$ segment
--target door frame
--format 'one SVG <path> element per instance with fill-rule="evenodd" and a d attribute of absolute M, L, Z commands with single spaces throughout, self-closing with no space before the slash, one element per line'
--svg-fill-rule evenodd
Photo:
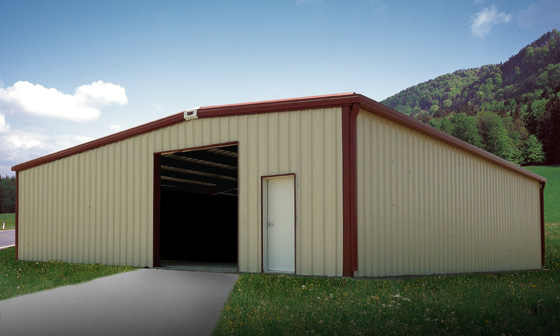
<path fill-rule="evenodd" d="M 264 259 L 265 255 L 265 243 L 264 238 L 265 222 L 267 219 L 265 205 L 265 191 L 267 191 L 267 184 L 266 180 L 273 178 L 289 176 L 293 176 L 293 180 L 294 184 L 293 188 L 294 194 L 294 261 L 294 270 L 293 274 L 297 274 L 297 208 L 297 177 L 295 173 L 284 173 L 286 174 L 265 175 L 261 177 L 261 273 L 265 273 L 265 263 Z"/>
<path fill-rule="evenodd" d="M 153 224 L 153 239 L 152 243 L 153 249 L 153 255 L 152 266 L 153 268 L 161 266 L 160 259 L 160 228 L 161 224 L 160 220 L 161 210 L 161 155 L 179 152 L 194 151 L 212 148 L 216 148 L 236 145 L 240 146 L 238 141 L 231 141 L 229 142 L 219 143 L 207 145 L 177 149 L 161 151 L 153 153 L 153 216 L 152 220 Z M 239 244 L 239 191 L 238 194 L 238 204 L 237 227 L 238 232 L 237 239 L 237 272 L 239 272 L 239 255 L 240 251 Z M 238 179 L 238 189 L 239 187 L 239 156 L 237 169 Z M 239 147 L 238 148 L 238 157 L 239 155 Z"/>

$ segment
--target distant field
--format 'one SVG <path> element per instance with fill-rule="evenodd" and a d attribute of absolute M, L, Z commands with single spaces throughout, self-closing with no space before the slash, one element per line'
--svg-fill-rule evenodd
<path fill-rule="evenodd" d="M 545 187 L 544 194 L 545 222 L 548 223 L 560 223 L 560 166 L 531 166 L 529 167 L 523 167 L 526 169 L 542 176 L 548 179 Z"/>
<path fill-rule="evenodd" d="M 2 228 L 2 223 L 5 222 L 6 224 L 5 230 L 6 229 L 15 229 L 15 214 L 13 213 L 9 214 L 0 214 L 0 231 Z"/>

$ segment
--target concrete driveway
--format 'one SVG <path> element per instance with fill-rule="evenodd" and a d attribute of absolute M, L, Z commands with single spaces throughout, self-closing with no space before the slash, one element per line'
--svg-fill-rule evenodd
<path fill-rule="evenodd" d="M 1 249 L 16 245 L 15 244 L 15 230 L 0 230 L 0 250 Z M 1 222 L 0 224 L 0 229 L 1 229 Z"/>
<path fill-rule="evenodd" d="M 210 335 L 216 326 L 222 310 L 238 276 L 231 274 L 193 272 L 153 269 L 141 269 L 135 271 L 96 279 L 86 283 L 63 287 L 0 301 L 0 336 L 26 335 Z"/>

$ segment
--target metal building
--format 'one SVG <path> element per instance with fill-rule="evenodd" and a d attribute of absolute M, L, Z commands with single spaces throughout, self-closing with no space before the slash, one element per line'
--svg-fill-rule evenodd
<path fill-rule="evenodd" d="M 342 94 L 199 108 L 183 112 L 15 166 L 17 177 L 16 258 L 23 260 L 61 260 L 69 262 L 111 264 L 156 267 L 169 260 L 234 264 L 239 272 L 275 272 L 327 276 L 376 276 L 540 269 L 544 264 L 544 235 L 543 190 L 546 179 L 417 121 L 359 94 Z"/>

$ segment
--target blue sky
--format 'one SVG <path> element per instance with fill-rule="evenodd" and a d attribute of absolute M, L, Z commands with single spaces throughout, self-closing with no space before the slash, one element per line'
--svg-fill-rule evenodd
<path fill-rule="evenodd" d="M 357 92 L 379 101 L 413 85 L 456 70 L 503 62 L 544 33 L 560 26 L 560 2 L 556 0 L 521 0 L 409 1 L 365 0 L 181 1 L 118 0 L 114 1 L 0 0 L 0 175 L 12 175 L 11 166 L 72 146 L 194 107 L 346 92 Z"/>

